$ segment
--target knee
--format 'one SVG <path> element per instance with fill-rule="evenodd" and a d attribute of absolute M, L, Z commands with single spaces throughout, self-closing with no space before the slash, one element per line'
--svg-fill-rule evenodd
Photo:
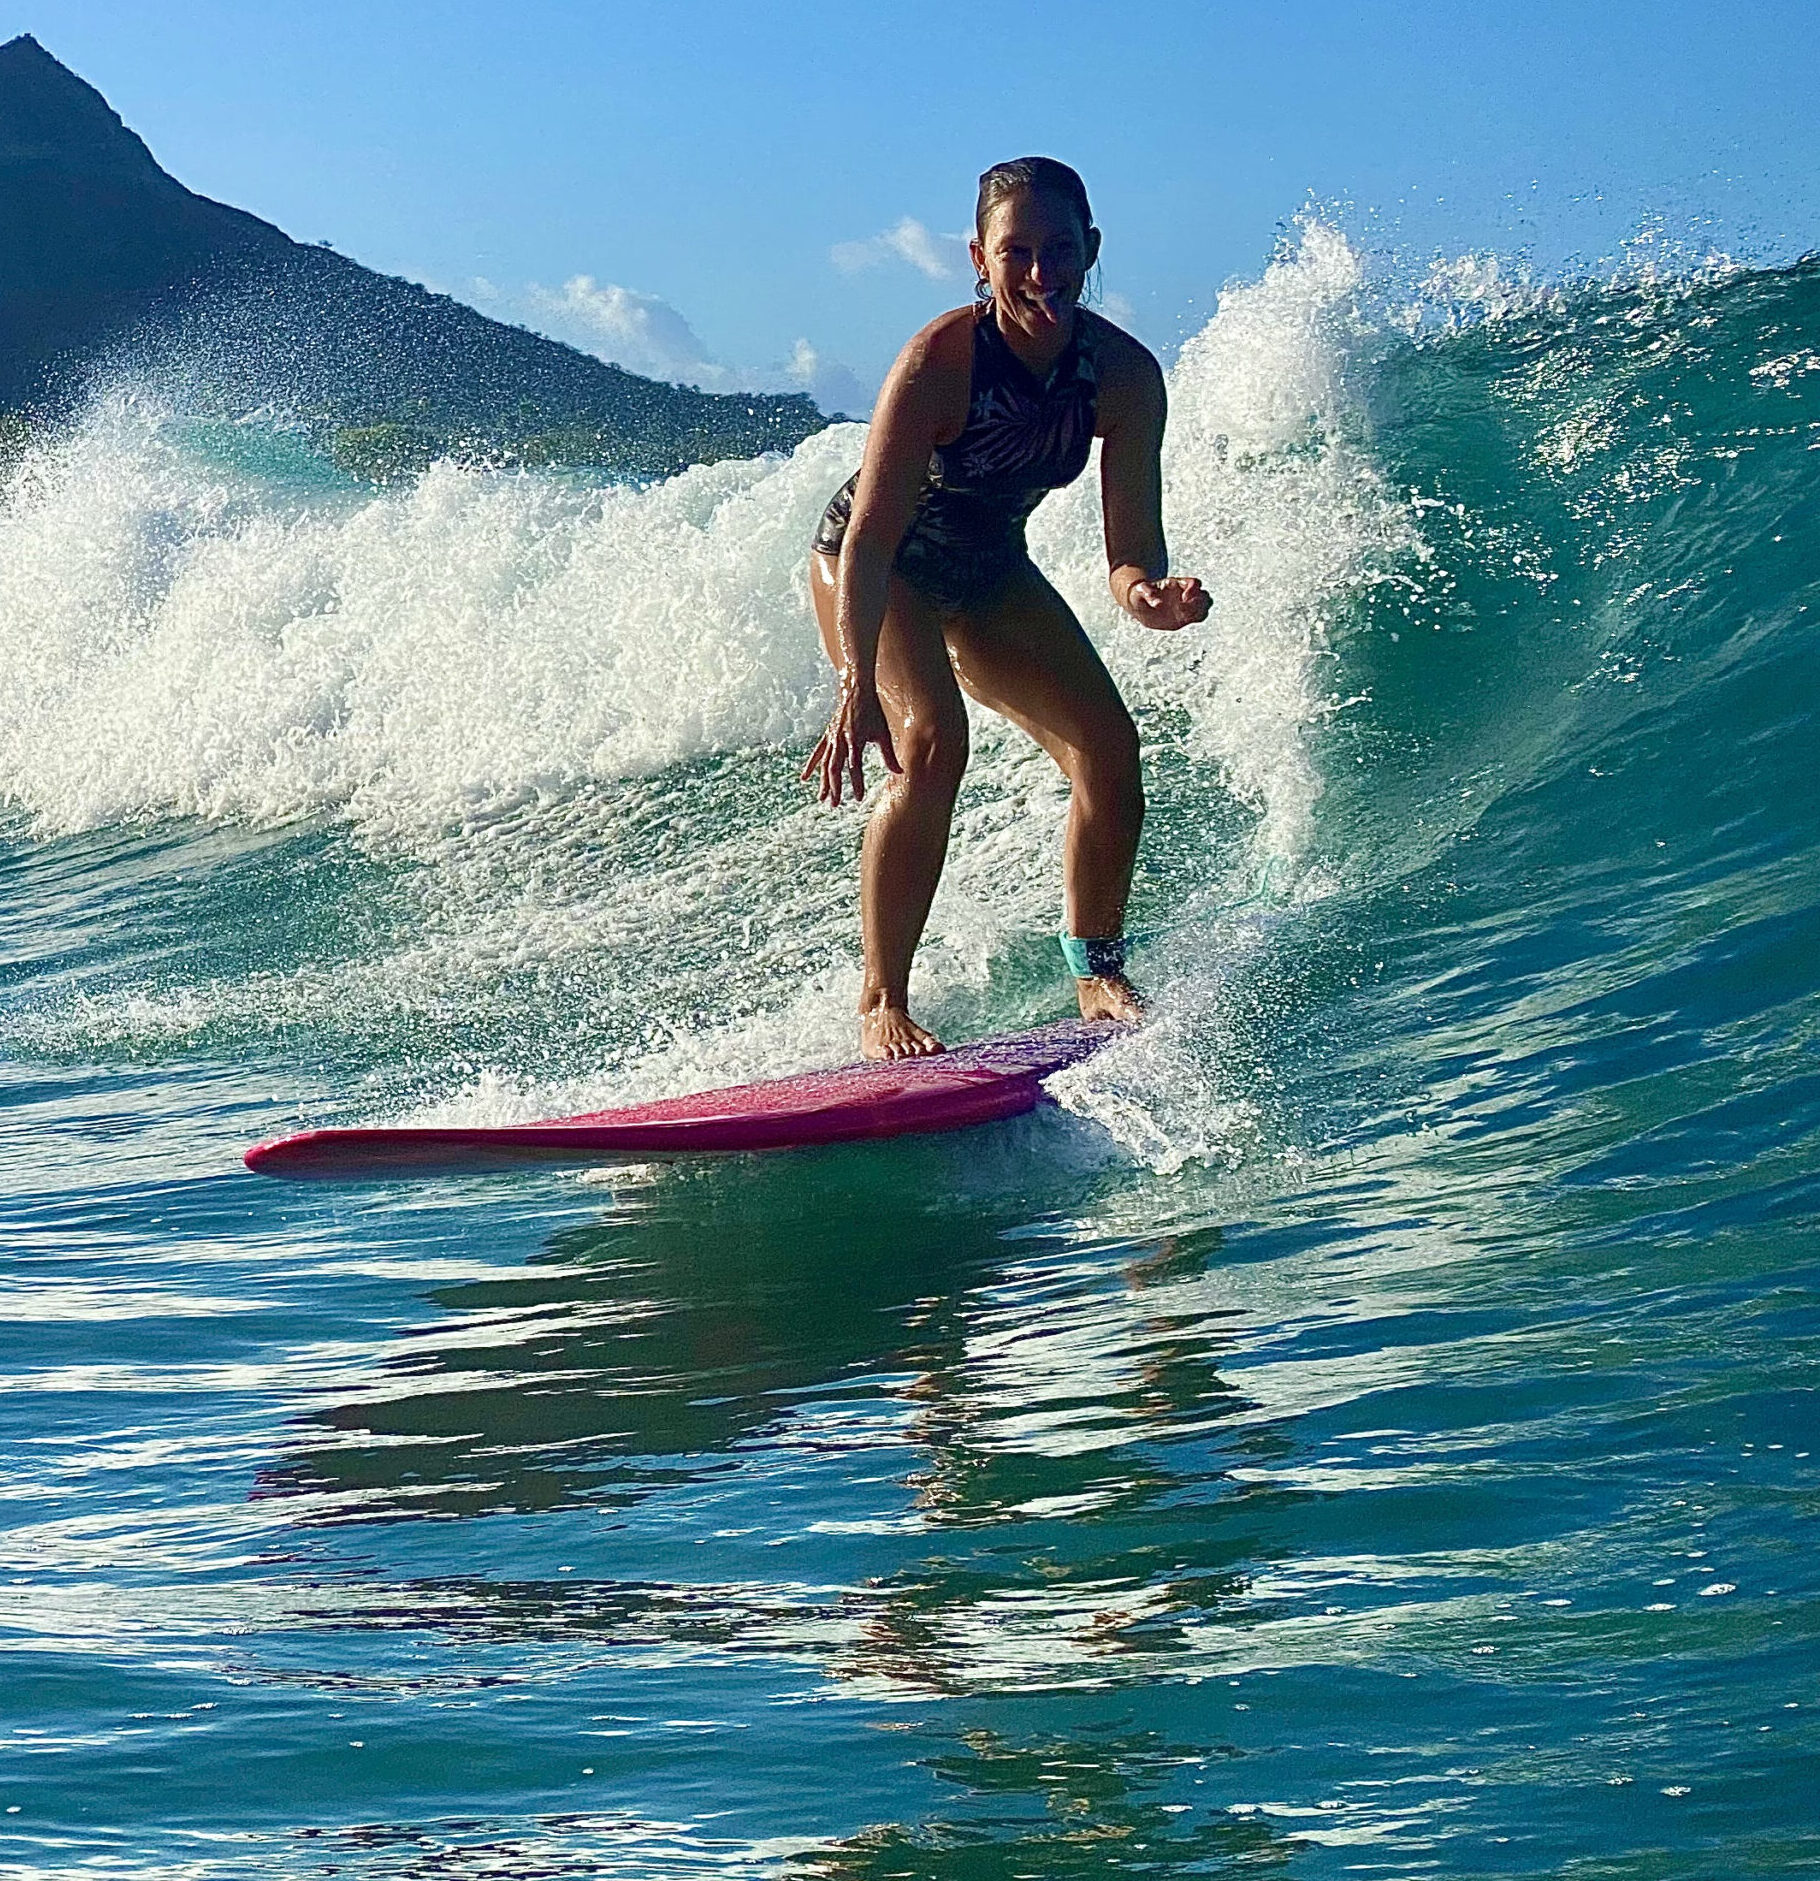
<path fill-rule="evenodd" d="M 921 793 L 942 794 L 952 798 L 958 791 L 969 757 L 969 731 L 964 709 L 950 714 L 934 714 L 906 725 L 893 741 L 905 785 Z"/>

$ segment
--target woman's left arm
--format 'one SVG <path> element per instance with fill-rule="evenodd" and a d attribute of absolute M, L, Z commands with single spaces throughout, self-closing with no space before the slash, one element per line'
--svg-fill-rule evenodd
<path fill-rule="evenodd" d="M 1103 438 L 1101 470 L 1104 523 L 1111 593 L 1118 605 L 1144 626 L 1169 632 L 1208 618 L 1210 600 L 1196 577 L 1169 577 L 1162 525 L 1160 451 L 1168 408 L 1162 372 L 1150 352 L 1121 334 L 1120 357 L 1102 385 L 1100 412 Z"/>

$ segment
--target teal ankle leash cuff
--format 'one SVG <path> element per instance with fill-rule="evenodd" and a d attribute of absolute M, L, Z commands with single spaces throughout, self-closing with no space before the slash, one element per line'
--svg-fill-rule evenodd
<path fill-rule="evenodd" d="M 1127 942 L 1124 936 L 1105 938 L 1083 938 L 1065 933 L 1057 937 L 1069 970 L 1076 978 L 1122 977 L 1125 967 Z"/>

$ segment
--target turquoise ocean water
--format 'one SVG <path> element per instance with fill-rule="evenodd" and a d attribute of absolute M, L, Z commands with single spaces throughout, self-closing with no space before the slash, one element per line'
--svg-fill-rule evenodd
<path fill-rule="evenodd" d="M 1032 533 L 1142 715 L 1153 801 L 1137 910 L 1155 1023 L 1059 1082 L 1057 1109 L 954 1137 L 728 1164 L 341 1187 L 262 1182 L 239 1166 L 247 1142 L 308 1122 L 528 1118 L 842 1059 L 851 1041 L 854 815 L 817 812 L 793 778 L 829 696 L 805 610 L 801 545 L 862 435 L 841 425 L 784 460 L 703 469 L 645 491 L 447 466 L 383 491 L 338 480 L 282 424 L 202 425 L 127 384 L 9 468 L 0 519 L 0 1872 L 21 1877 L 1037 1877 L 1107 1875 L 1726 1877 L 1820 1873 L 1820 1260 L 1819 269 L 1692 268 L 1549 291 L 1470 260 L 1392 298 L 1336 232 L 1312 222 L 1181 351 L 1166 472 L 1175 562 L 1209 580 L 1215 619 L 1192 640 L 1121 631 L 1100 597 L 1092 488 L 1053 498 Z M 1014 735 L 984 724 L 918 997 L 956 1038 L 1059 1014 L 1055 782 Z"/>

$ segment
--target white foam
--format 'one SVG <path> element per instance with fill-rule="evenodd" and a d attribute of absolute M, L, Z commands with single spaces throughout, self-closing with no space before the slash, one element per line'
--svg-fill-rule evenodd
<path fill-rule="evenodd" d="M 1214 600 L 1208 628 L 1182 637 L 1150 635 L 1115 621 L 1098 546 L 1098 492 L 1088 478 L 1038 511 L 1032 542 L 1099 641 L 1129 698 L 1153 712 L 1180 716 L 1187 752 L 1218 767 L 1230 789 L 1259 812 L 1261 855 L 1292 862 L 1304 846 L 1321 783 L 1303 738 L 1308 725 L 1332 708 L 1335 693 L 1323 670 L 1326 620 L 1336 600 L 1399 565 L 1416 548 L 1407 509 L 1388 493 L 1368 453 L 1346 374 L 1364 276 L 1357 254 L 1335 230 L 1311 220 L 1257 282 L 1224 290 L 1213 318 L 1186 343 L 1169 378 L 1170 416 L 1164 454 L 1165 519 L 1174 569 L 1202 576 Z"/>
<path fill-rule="evenodd" d="M 325 492 L 305 508 L 246 478 L 201 469 L 157 412 L 115 394 L 72 436 L 27 460 L 0 512 L 0 792 L 28 807 L 46 833 L 162 813 L 277 822 L 332 806 L 387 834 L 434 829 L 537 791 L 648 772 L 698 753 L 801 735 L 823 688 L 818 649 L 805 624 L 802 545 L 828 491 L 858 460 L 860 428 L 839 425 L 810 440 L 791 458 L 700 467 L 647 490 L 586 488 L 563 478 L 435 466 L 410 489 L 368 496 Z"/>

